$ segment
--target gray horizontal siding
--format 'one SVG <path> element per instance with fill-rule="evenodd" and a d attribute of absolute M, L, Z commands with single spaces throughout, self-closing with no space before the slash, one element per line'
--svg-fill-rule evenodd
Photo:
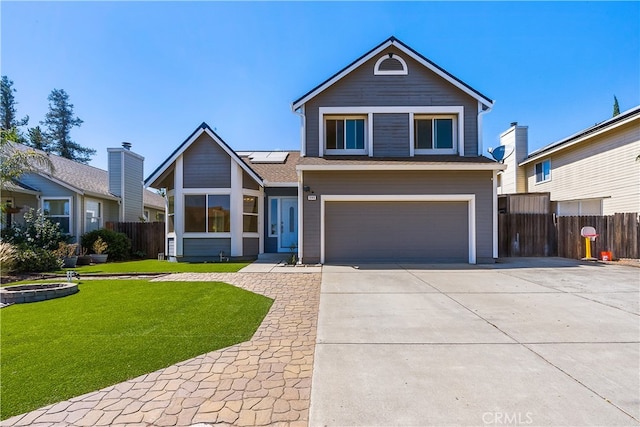
<path fill-rule="evenodd" d="M 109 192 L 117 196 L 122 196 L 122 152 L 118 151 L 108 151 L 108 172 L 109 170 L 108 179 L 108 184 Z"/>
<path fill-rule="evenodd" d="M 373 69 L 378 57 L 374 57 L 305 104 L 306 128 L 306 156 L 318 156 L 319 121 L 318 116 L 318 107 L 364 106 L 463 106 L 465 117 L 464 127 L 465 137 L 465 156 L 477 156 L 478 148 L 477 121 L 478 101 L 395 48 L 391 46 L 385 53 L 392 52 L 400 56 L 406 61 L 408 68 L 408 75 L 373 75 Z"/>
<path fill-rule="evenodd" d="M 102 213 L 103 219 L 103 223 L 110 222 L 119 222 L 119 206 L 118 202 L 109 200 L 105 200 L 101 202 L 103 211 Z"/>
<path fill-rule="evenodd" d="M 410 153 L 409 140 L 409 114 L 397 114 L 373 114 L 374 141 L 374 157 L 408 157 Z"/>
<path fill-rule="evenodd" d="M 476 194 L 476 254 L 478 259 L 489 259 L 493 257 L 493 188 L 491 171 L 356 171 L 345 172 L 331 171 L 329 172 L 303 172 L 304 185 L 309 185 L 318 196 L 316 201 L 303 200 L 304 262 L 318 262 L 320 258 L 320 195 L 353 195 L 426 194 Z"/>
<path fill-rule="evenodd" d="M 325 240 L 325 254 L 327 262 L 364 261 L 393 262 L 402 261 L 421 262 L 444 261 L 467 262 L 469 249 L 468 234 L 468 210 L 466 202 L 327 202 L 325 212 L 326 235 Z"/>
<path fill-rule="evenodd" d="M 29 186 L 40 191 L 43 197 L 70 197 L 75 195 L 75 192 L 67 188 L 57 184 L 41 176 L 33 174 L 25 174 L 20 179 L 20 181 Z"/>
<path fill-rule="evenodd" d="M 225 256 L 229 256 L 231 249 L 231 238 L 204 238 L 200 239 L 194 238 L 185 238 L 183 241 L 183 257 L 219 257 L 220 251 L 223 251 Z"/>
<path fill-rule="evenodd" d="M 229 155 L 210 137 L 205 132 L 184 152 L 183 169 L 183 184 L 184 188 L 230 188 L 231 184 L 231 160 Z"/>
<path fill-rule="evenodd" d="M 259 238 L 243 238 L 243 256 L 248 257 L 254 257 L 258 256 L 259 252 Z"/>
<path fill-rule="evenodd" d="M 143 216 L 143 193 L 144 189 L 142 184 L 143 178 L 143 159 L 136 157 L 125 151 L 124 154 L 124 192 L 123 196 L 124 210 L 124 216 L 123 220 L 132 222 L 139 221 L 139 218 Z"/>

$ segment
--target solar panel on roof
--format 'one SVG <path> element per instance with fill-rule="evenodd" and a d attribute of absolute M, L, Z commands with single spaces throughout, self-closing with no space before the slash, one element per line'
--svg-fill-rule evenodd
<path fill-rule="evenodd" d="M 248 157 L 252 163 L 268 163 L 281 164 L 285 162 L 289 153 L 280 151 L 271 151 L 267 152 L 238 152 L 239 155 Z"/>

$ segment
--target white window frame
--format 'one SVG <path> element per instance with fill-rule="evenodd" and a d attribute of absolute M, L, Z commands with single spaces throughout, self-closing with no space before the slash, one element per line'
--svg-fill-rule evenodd
<path fill-rule="evenodd" d="M 456 154 L 458 145 L 458 127 L 457 123 L 458 119 L 457 115 L 453 114 L 415 114 L 414 113 L 410 131 L 413 135 L 412 142 L 413 150 L 414 154 L 421 155 L 437 155 Z M 432 141 L 435 145 L 435 119 L 452 119 L 452 148 L 435 148 L 427 149 L 415 147 L 416 139 L 415 130 L 416 120 L 432 120 Z"/>
<path fill-rule="evenodd" d="M 550 182 L 552 178 L 551 173 L 552 169 L 551 163 L 551 159 L 546 159 L 541 161 L 534 164 L 534 171 L 533 169 L 534 174 L 535 184 L 540 184 L 548 182 Z M 537 166 L 541 164 L 542 172 L 542 179 L 538 181 Z M 548 171 L 548 175 L 545 179 L 544 170 L 544 163 L 548 163 L 549 166 Z"/>
<path fill-rule="evenodd" d="M 402 58 L 396 54 L 392 53 L 387 53 L 380 57 L 377 61 L 374 66 L 374 75 L 408 75 L 408 68 L 406 63 L 403 58 Z M 402 65 L 402 70 L 380 70 L 379 68 L 382 62 L 389 59 L 396 60 Z"/>
<path fill-rule="evenodd" d="M 228 192 L 220 192 L 216 191 L 208 192 L 202 192 L 197 190 L 193 191 L 183 192 L 182 196 L 183 207 L 186 208 L 186 196 L 205 196 L 205 231 L 196 232 L 190 231 L 184 231 L 182 235 L 186 238 L 202 238 L 206 237 L 225 238 L 230 238 L 231 234 L 233 218 L 231 202 L 231 194 Z M 208 214 L 209 204 L 209 196 L 228 196 L 230 205 L 229 209 L 230 215 L 230 231 L 226 232 L 212 232 L 208 231 L 208 222 L 209 218 Z M 186 216 L 184 211 L 182 214 L 183 230 L 187 229 L 185 224 Z"/>
<path fill-rule="evenodd" d="M 344 135 L 346 139 L 346 120 L 363 120 L 364 124 L 363 147 L 362 149 L 331 149 L 327 148 L 326 134 L 325 134 L 323 143 L 325 154 L 342 155 L 366 155 L 368 152 L 367 124 L 368 116 L 359 114 L 346 114 L 334 115 L 328 114 L 323 117 L 322 128 L 323 126 L 323 133 L 326 128 L 327 120 L 341 120 L 345 123 L 344 128 Z"/>
<path fill-rule="evenodd" d="M 261 200 L 260 196 L 256 194 L 252 194 L 245 192 L 242 197 L 255 197 L 257 205 L 258 212 L 254 213 L 250 212 L 244 212 L 244 202 L 243 205 L 242 217 L 243 225 L 243 237 L 254 237 L 258 235 L 260 231 L 260 218 L 261 204 Z M 257 229 L 255 232 L 249 231 L 244 231 L 244 216 L 253 216 L 257 218 Z"/>
<path fill-rule="evenodd" d="M 104 228 L 103 227 L 103 212 L 104 208 L 103 204 L 100 200 L 94 199 L 85 199 L 84 204 L 85 202 L 84 213 L 84 233 L 88 232 L 86 217 L 87 209 L 87 202 L 94 202 L 98 204 L 98 210 L 99 208 L 98 216 L 96 217 L 98 220 L 98 229 Z"/>
<path fill-rule="evenodd" d="M 73 218 L 73 197 L 41 197 L 40 207 L 43 214 L 46 218 L 62 218 L 69 217 L 69 232 L 62 234 L 72 235 L 74 223 Z M 69 215 L 44 215 L 44 205 L 46 201 L 51 201 L 53 200 L 64 200 L 68 201 L 69 205 Z"/>
<path fill-rule="evenodd" d="M 176 218 L 175 214 L 176 208 L 176 194 L 175 190 L 168 190 L 166 196 L 166 215 L 165 220 L 167 235 L 167 237 L 176 237 L 176 223 L 175 218 Z M 174 198 L 173 211 L 174 212 L 170 212 L 170 198 Z M 169 230 L 170 218 L 173 222 L 173 231 Z"/>

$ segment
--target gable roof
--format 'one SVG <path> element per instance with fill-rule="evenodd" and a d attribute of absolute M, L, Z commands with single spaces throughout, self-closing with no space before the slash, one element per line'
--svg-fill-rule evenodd
<path fill-rule="evenodd" d="M 296 110 L 308 101 L 341 79 L 367 61 L 378 55 L 390 46 L 394 46 L 450 83 L 488 107 L 492 107 L 494 102 L 491 99 L 462 81 L 393 36 L 392 36 L 354 61 L 350 64 L 296 100 L 292 104 L 292 110 Z"/>
<path fill-rule="evenodd" d="M 242 160 L 234 150 L 230 148 L 228 144 L 208 126 L 207 122 L 202 122 L 173 152 L 164 162 L 145 179 L 145 185 L 149 185 L 162 176 L 178 157 L 182 154 L 204 133 L 208 134 L 217 144 L 257 182 L 263 186 L 263 179 L 247 164 Z"/>
<path fill-rule="evenodd" d="M 285 162 L 269 163 L 263 161 L 253 162 L 248 152 L 239 152 L 239 157 L 263 178 L 265 187 L 293 187 L 298 185 L 298 179 L 296 169 L 296 165 L 300 157 L 300 151 L 286 151 L 280 153 L 287 153 Z"/>
<path fill-rule="evenodd" d="M 640 118 L 640 105 L 639 105 L 602 122 L 580 131 L 570 136 L 547 145 L 529 154 L 526 159 L 518 165 L 522 166 L 555 152 L 575 145 L 595 136 L 632 121 Z"/>
<path fill-rule="evenodd" d="M 37 174 L 55 183 L 80 194 L 104 199 L 115 200 L 119 200 L 121 198 L 109 192 L 109 180 L 108 171 L 85 164 L 81 163 L 39 150 L 35 151 L 47 156 L 53 165 L 53 172 L 41 169 Z M 159 209 L 164 209 L 164 198 L 152 191 L 145 189 L 143 194 L 144 198 L 143 205 L 151 207 L 156 207 Z M 35 190 L 18 180 L 15 184 L 28 190 Z M 27 150 L 31 148 L 21 144 L 15 143 L 16 148 L 22 150 Z M 18 188 L 13 191 L 24 192 Z"/>

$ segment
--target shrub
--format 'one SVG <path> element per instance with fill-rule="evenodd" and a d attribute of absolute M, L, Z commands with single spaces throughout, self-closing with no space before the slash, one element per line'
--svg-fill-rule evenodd
<path fill-rule="evenodd" d="M 40 210 L 34 210 L 33 208 L 24 214 L 24 224 L 17 224 L 2 231 L 2 239 L 7 242 L 20 246 L 24 246 L 35 249 L 57 250 L 60 242 L 67 243 L 70 236 L 65 236 L 61 230 L 59 224 L 53 222 L 46 218 Z"/>
<path fill-rule="evenodd" d="M 0 271 L 5 272 L 9 272 L 14 271 L 15 264 L 16 264 L 18 252 L 15 246 L 9 243 L 5 242 L 0 242 Z"/>
<path fill-rule="evenodd" d="M 62 266 L 62 261 L 54 252 L 40 248 L 32 248 L 22 245 L 18 249 L 14 271 L 21 273 L 24 272 L 47 272 L 59 270 Z"/>
<path fill-rule="evenodd" d="M 109 255 L 109 261 L 122 261 L 130 258 L 131 241 L 125 234 L 105 229 L 99 229 L 87 233 L 81 236 L 81 245 L 85 248 L 93 248 L 94 244 L 99 237 L 108 245 L 108 247 L 105 252 Z"/>

